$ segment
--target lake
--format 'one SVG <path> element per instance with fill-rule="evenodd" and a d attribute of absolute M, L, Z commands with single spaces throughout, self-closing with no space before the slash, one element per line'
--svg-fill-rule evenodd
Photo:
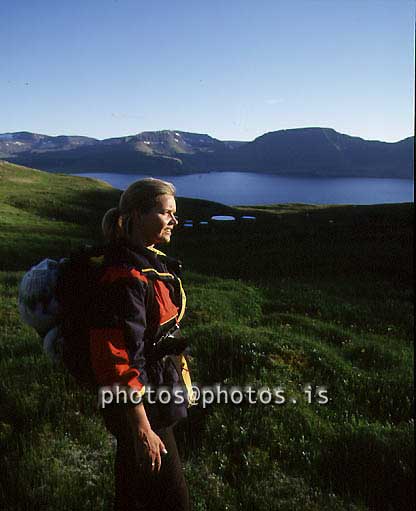
<path fill-rule="evenodd" d="M 174 183 L 178 196 L 206 199 L 229 205 L 253 205 L 279 203 L 337 204 L 372 204 L 410 202 L 414 201 L 413 192 L 413 180 L 404 179 L 301 177 L 278 176 L 267 174 L 238 172 L 212 172 L 180 176 L 159 177 Z M 143 175 L 106 173 L 77 173 L 76 175 L 101 179 L 115 187 L 124 190 L 128 185 L 137 180 L 147 176 Z"/>

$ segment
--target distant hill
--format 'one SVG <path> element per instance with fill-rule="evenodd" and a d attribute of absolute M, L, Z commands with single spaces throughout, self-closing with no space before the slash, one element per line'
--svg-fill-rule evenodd
<path fill-rule="evenodd" d="M 414 136 L 395 143 L 367 140 L 342 134 L 327 128 L 312 127 L 277 131 L 265 134 L 250 142 L 232 141 L 221 141 L 208 135 L 168 130 L 153 132 L 144 132 L 130 136 L 100 140 L 86 137 L 70 136 L 53 137 L 25 132 L 0 134 L 0 159 L 49 171 L 66 172 L 88 171 L 174 175 L 213 171 L 244 171 L 270 173 L 281 175 L 380 177 L 411 178 L 413 170 L 413 152 Z"/>
<path fill-rule="evenodd" d="M 217 164 L 230 170 L 261 170 L 268 173 L 279 174 L 321 176 L 392 177 L 408 178 L 412 177 L 413 161 L 413 150 L 414 136 L 395 143 L 389 143 L 377 141 L 370 141 L 341 134 L 332 129 L 320 128 L 303 128 L 277 131 L 265 134 L 248 143 L 238 147 L 232 151 L 224 151 L 221 155 L 217 153 L 218 160 Z"/>
<path fill-rule="evenodd" d="M 97 139 L 79 136 L 57 136 L 55 137 L 27 132 L 10 133 L 0 134 L 0 157 L 9 156 L 31 152 L 47 152 L 59 150 L 69 150 L 88 145 L 92 145 L 99 142 Z"/>

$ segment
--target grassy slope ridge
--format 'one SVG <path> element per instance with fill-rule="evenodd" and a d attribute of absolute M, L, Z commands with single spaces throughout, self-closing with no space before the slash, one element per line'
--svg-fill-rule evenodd
<path fill-rule="evenodd" d="M 189 421 L 178 426 L 177 430 L 195 510 L 413 510 L 413 432 L 412 409 L 413 375 L 412 324 L 412 205 L 334 206 L 279 205 L 238 209 L 191 199 L 178 199 L 178 211 L 182 219 L 202 220 L 213 214 L 256 214 L 256 223 L 241 220 L 235 225 L 201 225 L 194 229 L 179 229 L 168 251 L 184 259 L 188 310 L 183 326 L 193 345 L 192 373 L 200 384 L 222 382 L 227 385 L 252 384 L 254 388 L 281 385 L 298 404 L 271 405 L 213 405 L 206 410 L 194 407 Z M 115 204 L 120 192 L 91 179 L 49 174 L 0 162 L 0 261 L 0 326 L 1 405 L 0 434 L 3 468 L 0 478 L 0 501 L 3 509 L 52 509 L 72 510 L 109 509 L 112 491 L 112 468 L 114 447 L 97 414 L 93 397 L 84 395 L 64 373 L 54 368 L 42 353 L 40 339 L 19 320 L 16 305 L 18 283 L 24 269 L 45 256 L 59 256 L 86 241 L 99 241 L 97 226 L 104 211 Z M 302 388 L 307 383 L 328 387 L 329 404 L 307 403 Z"/>

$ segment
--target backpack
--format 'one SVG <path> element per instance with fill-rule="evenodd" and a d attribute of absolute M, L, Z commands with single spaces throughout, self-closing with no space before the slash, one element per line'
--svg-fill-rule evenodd
<path fill-rule="evenodd" d="M 90 361 L 89 344 L 89 330 L 94 314 L 94 296 L 98 282 L 104 271 L 104 247 L 95 247 L 87 246 L 60 260 L 45 259 L 30 269 L 23 277 L 19 287 L 19 309 L 22 320 L 35 329 L 43 339 L 43 350 L 57 365 L 63 365 L 81 386 L 95 389 L 95 380 Z M 186 357 L 181 353 L 186 346 L 176 337 L 180 332 L 170 331 L 154 343 L 157 358 L 167 357 L 174 365 L 187 397 L 188 407 L 195 403 Z M 149 279 L 149 291 L 146 296 L 146 314 L 150 313 L 153 307 L 154 295 L 153 282 Z M 175 352 L 172 341 L 176 347 L 180 346 L 179 352 Z M 151 324 L 149 316 L 146 323 Z"/>
<path fill-rule="evenodd" d="M 43 349 L 55 364 L 62 364 L 81 385 L 93 386 L 94 378 L 90 362 L 88 337 L 94 306 L 94 294 L 98 280 L 103 270 L 104 252 L 102 247 L 94 247 L 87 246 L 58 261 L 50 259 L 45 259 L 30 269 L 23 277 L 19 287 L 19 294 L 18 303 L 20 315 L 23 321 L 35 329 L 43 339 Z"/>
<path fill-rule="evenodd" d="M 55 294 L 55 290 L 58 276 L 59 266 L 59 262 L 51 259 L 45 259 L 33 267 L 25 274 L 20 283 L 19 289 L 18 306 L 21 318 L 24 322 L 35 329 L 42 338 L 52 329 L 56 326 L 57 322 L 59 306 Z"/>

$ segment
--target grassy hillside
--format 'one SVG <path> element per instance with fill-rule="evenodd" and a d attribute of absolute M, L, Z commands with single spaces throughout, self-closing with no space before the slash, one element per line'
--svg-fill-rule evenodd
<path fill-rule="evenodd" d="M 192 374 L 200 384 L 251 385 L 255 388 L 282 386 L 291 400 L 282 405 L 217 404 L 192 408 L 190 420 L 178 426 L 177 432 L 195 510 L 206 510 L 408 510 L 413 509 L 414 450 L 412 408 L 413 385 L 412 204 L 371 206 L 339 206 L 273 205 L 268 207 L 232 208 L 199 200 L 179 199 L 177 208 L 182 219 L 206 220 L 212 214 L 255 214 L 257 221 L 240 220 L 236 223 L 200 225 L 179 229 L 168 251 L 185 261 L 185 281 L 189 306 L 183 329 L 193 345 Z M 19 320 L 16 305 L 18 283 L 24 269 L 44 256 L 60 255 L 83 242 L 100 240 L 97 227 L 103 211 L 115 204 L 119 192 L 106 185 L 90 179 L 48 174 L 0 162 L 0 250 L 2 265 L 0 276 L 0 333 L 1 399 L 0 434 L 3 464 L 0 500 L 3 509 L 85 510 L 110 508 L 114 446 L 98 415 L 94 398 L 83 394 L 67 375 L 55 369 L 43 354 L 40 339 Z M 326 386 L 329 403 L 320 405 L 313 393 L 317 386 Z M 312 385 L 312 403 L 307 400 L 304 385 Z"/>
<path fill-rule="evenodd" d="M 0 161 L 0 253 L 1 269 L 22 269 L 45 254 L 45 245 L 53 256 L 63 253 L 96 235 L 102 213 L 116 202 L 119 192 L 106 183 L 86 178 L 77 178 L 66 175 L 56 175 L 23 167 Z"/>

